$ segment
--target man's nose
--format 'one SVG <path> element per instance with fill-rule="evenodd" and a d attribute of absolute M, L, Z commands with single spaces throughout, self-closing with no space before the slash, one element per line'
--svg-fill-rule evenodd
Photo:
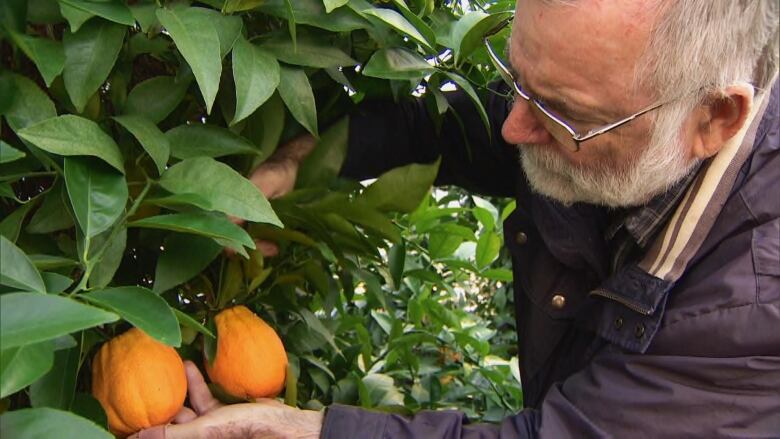
<path fill-rule="evenodd" d="M 510 113 L 504 122 L 502 128 L 502 136 L 507 143 L 512 144 L 551 144 L 554 140 L 550 134 L 544 127 L 531 110 L 530 105 L 534 105 L 518 97 L 513 104 Z"/>

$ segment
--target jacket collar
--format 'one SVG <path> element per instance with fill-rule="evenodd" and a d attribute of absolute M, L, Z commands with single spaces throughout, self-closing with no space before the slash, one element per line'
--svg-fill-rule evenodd
<path fill-rule="evenodd" d="M 754 149 L 755 143 L 763 138 L 760 132 L 765 116 L 773 117 L 765 111 L 769 103 L 777 100 L 777 93 L 772 93 L 771 99 L 765 94 L 756 97 L 753 110 L 742 131 L 714 157 L 705 162 L 685 191 L 676 208 L 657 235 L 640 261 L 624 266 L 604 281 L 601 286 L 591 292 L 589 296 L 600 300 L 591 302 L 589 309 L 580 314 L 582 319 L 603 338 L 624 349 L 641 353 L 646 351 L 661 323 L 669 292 L 688 267 L 710 230 L 732 190 L 740 170 Z"/>

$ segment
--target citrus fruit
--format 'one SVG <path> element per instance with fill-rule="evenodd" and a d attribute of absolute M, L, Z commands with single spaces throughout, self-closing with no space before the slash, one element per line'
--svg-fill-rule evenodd
<path fill-rule="evenodd" d="M 105 343 L 99 350 L 92 363 L 92 393 L 106 411 L 110 430 L 118 436 L 123 437 L 142 429 L 169 422 L 183 407 L 187 389 L 187 382 L 183 363 L 176 350 L 152 338 L 136 327 Z"/>
<path fill-rule="evenodd" d="M 206 359 L 206 371 L 212 381 L 222 387 L 224 391 L 237 398 L 248 399 L 276 396 L 284 387 L 288 360 L 282 341 L 274 330 L 264 321 L 243 305 L 222 310 L 215 318 L 217 333 L 217 344 L 215 357 L 211 363 Z"/>

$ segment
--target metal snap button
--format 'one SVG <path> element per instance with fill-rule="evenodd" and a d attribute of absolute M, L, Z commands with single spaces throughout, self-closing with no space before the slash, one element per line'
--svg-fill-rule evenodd
<path fill-rule="evenodd" d="M 557 294 L 552 297 L 551 304 L 553 308 L 557 309 L 561 309 L 565 306 L 566 302 L 566 298 L 562 295 L 561 294 Z"/>
<path fill-rule="evenodd" d="M 526 243 L 527 241 L 527 235 L 523 232 L 518 232 L 516 235 L 516 239 L 515 239 L 517 244 L 522 245 Z"/>
<path fill-rule="evenodd" d="M 622 317 L 617 317 L 614 322 L 614 326 L 616 330 L 619 330 L 623 327 L 624 321 Z"/>
<path fill-rule="evenodd" d="M 645 332 L 645 327 L 644 325 L 640 323 L 635 327 L 635 337 L 638 338 L 642 338 Z"/>

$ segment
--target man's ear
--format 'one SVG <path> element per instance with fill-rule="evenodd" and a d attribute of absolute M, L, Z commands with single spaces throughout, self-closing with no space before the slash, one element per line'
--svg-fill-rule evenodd
<path fill-rule="evenodd" d="M 745 85 L 734 85 L 726 88 L 722 94 L 711 99 L 697 108 L 694 112 L 695 124 L 694 140 L 691 152 L 694 157 L 701 159 L 709 158 L 719 152 L 728 140 L 735 136 L 745 124 L 752 107 L 754 94 L 752 87 Z"/>

